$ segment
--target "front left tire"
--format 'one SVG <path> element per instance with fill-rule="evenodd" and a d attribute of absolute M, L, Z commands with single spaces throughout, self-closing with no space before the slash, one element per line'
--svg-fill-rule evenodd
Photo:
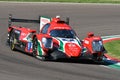
<path fill-rule="evenodd" d="M 37 52 L 38 48 L 38 41 L 36 37 L 33 39 L 33 51 L 32 55 L 36 58 L 41 59 L 39 60 L 45 61 L 46 59 L 46 57 L 44 56 L 38 55 L 38 50 Z"/>

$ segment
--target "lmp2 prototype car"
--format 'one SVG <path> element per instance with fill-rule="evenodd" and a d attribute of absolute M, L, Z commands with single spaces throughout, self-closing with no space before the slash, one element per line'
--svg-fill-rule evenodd
<path fill-rule="evenodd" d="M 21 49 L 26 52 L 31 53 L 33 56 L 42 60 L 49 60 L 66 59 L 71 59 L 71 58 L 75 59 L 79 59 L 87 57 L 96 60 L 102 60 L 103 54 L 103 48 L 102 39 L 94 36 L 91 37 L 93 38 L 85 38 L 83 41 L 79 40 L 75 32 L 69 25 L 69 20 L 70 19 L 66 18 L 66 21 L 61 20 L 59 16 L 57 16 L 54 18 L 53 18 L 42 16 L 38 19 L 40 20 L 17 19 L 13 18 L 10 15 L 9 19 L 10 19 L 9 23 L 8 34 L 8 43 L 9 43 L 12 50 L 17 49 L 21 50 Z M 11 26 L 11 22 L 31 22 L 40 23 L 40 28 L 39 33 L 35 33 L 37 32 L 34 30 L 22 27 L 15 26 Z"/>

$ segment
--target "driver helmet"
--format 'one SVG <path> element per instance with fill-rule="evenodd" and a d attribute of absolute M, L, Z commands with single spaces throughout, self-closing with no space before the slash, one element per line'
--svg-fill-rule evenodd
<path fill-rule="evenodd" d="M 57 15 L 56 18 L 60 19 L 60 17 L 61 16 Z"/>
<path fill-rule="evenodd" d="M 55 22 L 60 21 L 60 16 L 58 14 L 56 17 L 51 20 Z"/>

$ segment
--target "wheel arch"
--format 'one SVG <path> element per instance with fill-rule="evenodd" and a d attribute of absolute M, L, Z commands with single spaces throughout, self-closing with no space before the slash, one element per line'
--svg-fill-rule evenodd
<path fill-rule="evenodd" d="M 33 39 L 36 38 L 38 39 L 36 40 L 39 40 L 39 36 L 40 35 L 36 34 L 34 36 L 33 34 Z"/>

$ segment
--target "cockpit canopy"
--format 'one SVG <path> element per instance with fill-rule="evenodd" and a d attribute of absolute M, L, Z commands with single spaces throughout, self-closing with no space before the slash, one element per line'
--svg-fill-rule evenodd
<path fill-rule="evenodd" d="M 66 38 L 75 38 L 75 34 L 73 30 L 61 29 L 55 29 L 50 31 L 50 35 L 53 37 L 57 37 Z"/>

